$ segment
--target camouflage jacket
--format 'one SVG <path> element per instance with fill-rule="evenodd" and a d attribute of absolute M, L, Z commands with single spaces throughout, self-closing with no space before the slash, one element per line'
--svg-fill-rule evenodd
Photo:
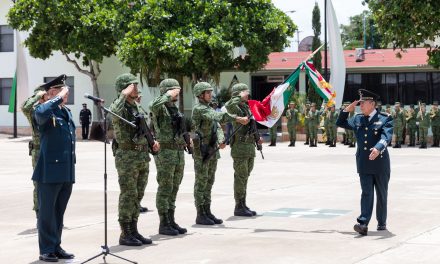
<path fill-rule="evenodd" d="M 112 116 L 112 122 L 114 131 L 114 135 L 116 140 L 119 145 L 124 144 L 131 144 L 148 145 L 147 139 L 144 137 L 135 138 L 137 130 L 138 129 L 131 126 L 117 117 Z M 125 119 L 131 122 L 136 122 L 136 114 L 143 114 L 146 119 L 148 117 L 137 102 L 130 103 L 126 101 L 126 97 L 122 94 L 120 94 L 119 98 L 113 101 L 109 108 L 113 112 L 119 115 Z M 150 159 L 148 157 L 148 162 Z"/>
<path fill-rule="evenodd" d="M 433 126 L 440 126 L 440 111 L 438 108 L 436 111 L 432 108 L 430 112 L 431 124 Z"/>
<path fill-rule="evenodd" d="M 250 123 L 242 126 L 238 123 L 234 121 L 232 123 L 234 130 L 241 126 L 241 127 L 237 132 L 231 139 L 231 156 L 234 158 L 246 157 L 245 158 L 255 157 L 254 137 L 250 132 Z M 250 109 L 247 103 L 241 102 L 241 96 L 233 96 L 225 105 L 226 110 L 227 109 L 228 113 L 243 117 L 251 115 Z"/>
<path fill-rule="evenodd" d="M 287 125 L 288 127 L 295 126 L 297 124 L 299 119 L 298 114 L 299 113 L 297 109 L 287 109 L 286 111 Z"/>
<path fill-rule="evenodd" d="M 217 112 L 211 107 L 207 103 L 199 102 L 193 107 L 192 114 L 192 130 L 196 132 L 196 136 L 193 141 L 194 141 L 194 156 L 201 158 L 200 148 L 200 144 L 204 144 L 208 145 L 212 136 L 213 129 L 214 123 L 217 123 L 216 136 L 217 134 L 217 144 L 221 143 L 225 140 L 224 136 L 223 131 L 219 123 L 224 123 L 234 121 L 236 116 L 225 112 Z M 217 152 L 217 158 L 219 158 L 219 152 Z"/>
<path fill-rule="evenodd" d="M 336 122 L 338 118 L 339 114 L 339 113 L 335 111 L 336 112 L 330 112 L 328 119 L 328 126 L 332 126 L 332 127 L 336 126 Z"/>
<path fill-rule="evenodd" d="M 419 111 L 417 115 L 417 122 L 419 122 L 419 127 L 424 128 L 428 128 L 430 127 L 430 123 L 429 112 L 428 114 L 425 110 L 424 114 L 422 111 Z M 422 117 L 423 115 L 423 119 Z"/>
<path fill-rule="evenodd" d="M 318 111 L 314 111 L 316 112 L 309 111 L 308 116 L 308 123 L 309 127 L 317 127 L 319 125 L 320 121 L 320 112 Z"/>
<path fill-rule="evenodd" d="M 166 93 L 155 98 L 150 104 L 150 110 L 153 114 L 153 124 L 157 141 L 161 143 L 170 144 L 174 144 L 180 146 L 186 145 L 182 135 L 176 134 L 175 132 L 177 128 L 173 126 L 173 115 L 177 115 L 181 114 L 178 109 L 175 105 L 171 100 L 171 96 Z M 182 118 L 181 126 L 185 125 L 185 120 Z"/>
<path fill-rule="evenodd" d="M 394 122 L 394 127 L 401 127 L 405 126 L 406 122 L 405 117 L 405 112 L 401 109 L 398 111 L 394 111 L 393 110 L 392 115 Z"/>
<path fill-rule="evenodd" d="M 37 105 L 38 105 L 38 102 L 41 98 L 41 96 L 37 96 L 35 93 L 34 95 L 28 98 L 23 104 L 21 108 L 24 114 L 28 120 L 30 125 L 31 125 L 32 131 L 31 136 L 32 134 L 32 141 L 34 146 L 39 146 L 40 144 L 40 133 L 39 133 L 37 125 L 33 117 L 33 114 Z"/>

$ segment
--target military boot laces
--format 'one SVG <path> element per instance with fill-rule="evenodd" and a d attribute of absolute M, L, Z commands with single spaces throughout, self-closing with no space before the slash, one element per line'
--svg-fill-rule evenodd
<path fill-rule="evenodd" d="M 234 216 L 238 216 L 251 217 L 253 216 L 252 212 L 248 210 L 245 206 L 244 202 L 242 201 L 241 201 L 236 204 L 234 212 Z"/>
<path fill-rule="evenodd" d="M 206 214 L 208 217 L 209 218 L 216 224 L 222 224 L 224 220 L 216 218 L 212 213 L 210 209 L 210 205 L 205 205 L 205 210 Z"/>
<path fill-rule="evenodd" d="M 205 225 L 213 225 L 215 224 L 214 221 L 209 218 L 206 213 L 204 209 L 203 205 L 197 207 L 197 211 L 196 224 Z"/>
<path fill-rule="evenodd" d="M 160 215 L 160 219 L 159 234 L 171 236 L 176 236 L 179 234 L 178 230 L 177 230 L 172 227 L 167 213 L 164 213 Z"/>
<path fill-rule="evenodd" d="M 174 214 L 175 214 L 175 210 L 171 210 L 171 209 L 167 212 L 169 212 L 169 216 L 171 227 L 178 231 L 179 234 L 183 234 L 187 233 L 187 229 L 185 228 L 180 227 L 175 221 Z"/>
<path fill-rule="evenodd" d="M 131 227 L 131 223 L 121 223 L 121 229 L 122 231 L 119 239 L 119 243 L 120 245 L 131 246 L 141 246 L 142 244 L 142 242 L 140 241 L 132 235 Z"/>
<path fill-rule="evenodd" d="M 152 240 L 144 237 L 138 232 L 137 225 L 138 221 L 132 221 L 131 226 L 132 233 L 133 237 L 140 241 L 143 244 L 152 244 Z"/>

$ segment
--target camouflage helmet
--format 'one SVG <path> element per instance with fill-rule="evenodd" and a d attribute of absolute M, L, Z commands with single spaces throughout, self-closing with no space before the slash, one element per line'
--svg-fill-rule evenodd
<path fill-rule="evenodd" d="M 243 83 L 238 83 L 232 86 L 232 95 L 235 96 L 239 94 L 240 92 L 244 91 L 248 91 L 249 89 L 247 85 Z"/>
<path fill-rule="evenodd" d="M 165 94 L 168 90 L 172 90 L 177 88 L 180 89 L 180 87 L 179 83 L 176 79 L 168 78 L 170 79 L 165 79 L 160 82 L 159 86 L 161 95 Z"/>
<path fill-rule="evenodd" d="M 193 92 L 196 97 L 197 97 L 203 93 L 205 91 L 212 91 L 213 89 L 211 85 L 209 83 L 205 82 L 200 82 L 196 84 L 195 84 L 193 88 Z"/>
<path fill-rule="evenodd" d="M 116 79 L 115 86 L 115 88 L 118 94 L 119 93 L 131 84 L 135 84 L 139 83 L 137 79 L 134 75 L 129 73 L 119 75 Z"/>
<path fill-rule="evenodd" d="M 45 84 L 41 84 L 37 86 L 34 90 L 34 94 L 38 93 L 40 91 L 45 91 L 45 89 L 43 85 Z"/>

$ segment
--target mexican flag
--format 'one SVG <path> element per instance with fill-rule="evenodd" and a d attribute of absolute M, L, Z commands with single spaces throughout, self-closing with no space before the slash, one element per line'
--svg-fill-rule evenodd
<path fill-rule="evenodd" d="M 9 105 L 8 112 L 13 113 L 20 109 L 20 107 L 15 107 L 21 105 L 26 99 L 29 95 L 28 86 L 28 75 L 25 51 L 23 45 L 21 41 L 20 32 L 16 30 L 16 71 L 13 80 L 9 101 Z"/>
<path fill-rule="evenodd" d="M 248 102 L 249 106 L 254 118 L 257 122 L 266 126 L 270 128 L 274 125 L 281 116 L 294 90 L 299 77 L 300 71 L 300 66 L 285 80 L 285 82 L 274 88 L 270 94 L 264 99 L 261 102 L 256 100 L 249 100 Z"/>
<path fill-rule="evenodd" d="M 311 84 L 314 88 L 317 93 L 326 101 L 327 101 L 327 105 L 329 106 L 335 103 L 336 94 L 329 83 L 323 78 L 319 72 L 315 69 L 314 65 L 310 62 L 304 62 L 303 61 L 302 66 L 306 71 L 307 76 L 308 76 Z"/>

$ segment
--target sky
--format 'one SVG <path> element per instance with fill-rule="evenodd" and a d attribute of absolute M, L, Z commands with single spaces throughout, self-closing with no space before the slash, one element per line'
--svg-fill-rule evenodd
<path fill-rule="evenodd" d="M 272 0 L 273 4 L 278 8 L 286 13 L 293 21 L 297 25 L 299 32 L 299 41 L 308 36 L 313 36 L 312 23 L 312 12 L 316 1 L 318 3 L 321 13 L 321 19 L 322 33 L 321 39 L 324 39 L 323 31 L 324 27 L 324 0 Z M 339 24 L 349 24 L 349 17 L 360 14 L 363 10 L 367 10 L 368 7 L 362 5 L 362 0 L 332 0 L 337 18 Z M 297 32 L 291 40 L 291 48 L 286 49 L 285 51 L 297 51 Z M 294 13 L 286 12 L 294 10 Z"/>

